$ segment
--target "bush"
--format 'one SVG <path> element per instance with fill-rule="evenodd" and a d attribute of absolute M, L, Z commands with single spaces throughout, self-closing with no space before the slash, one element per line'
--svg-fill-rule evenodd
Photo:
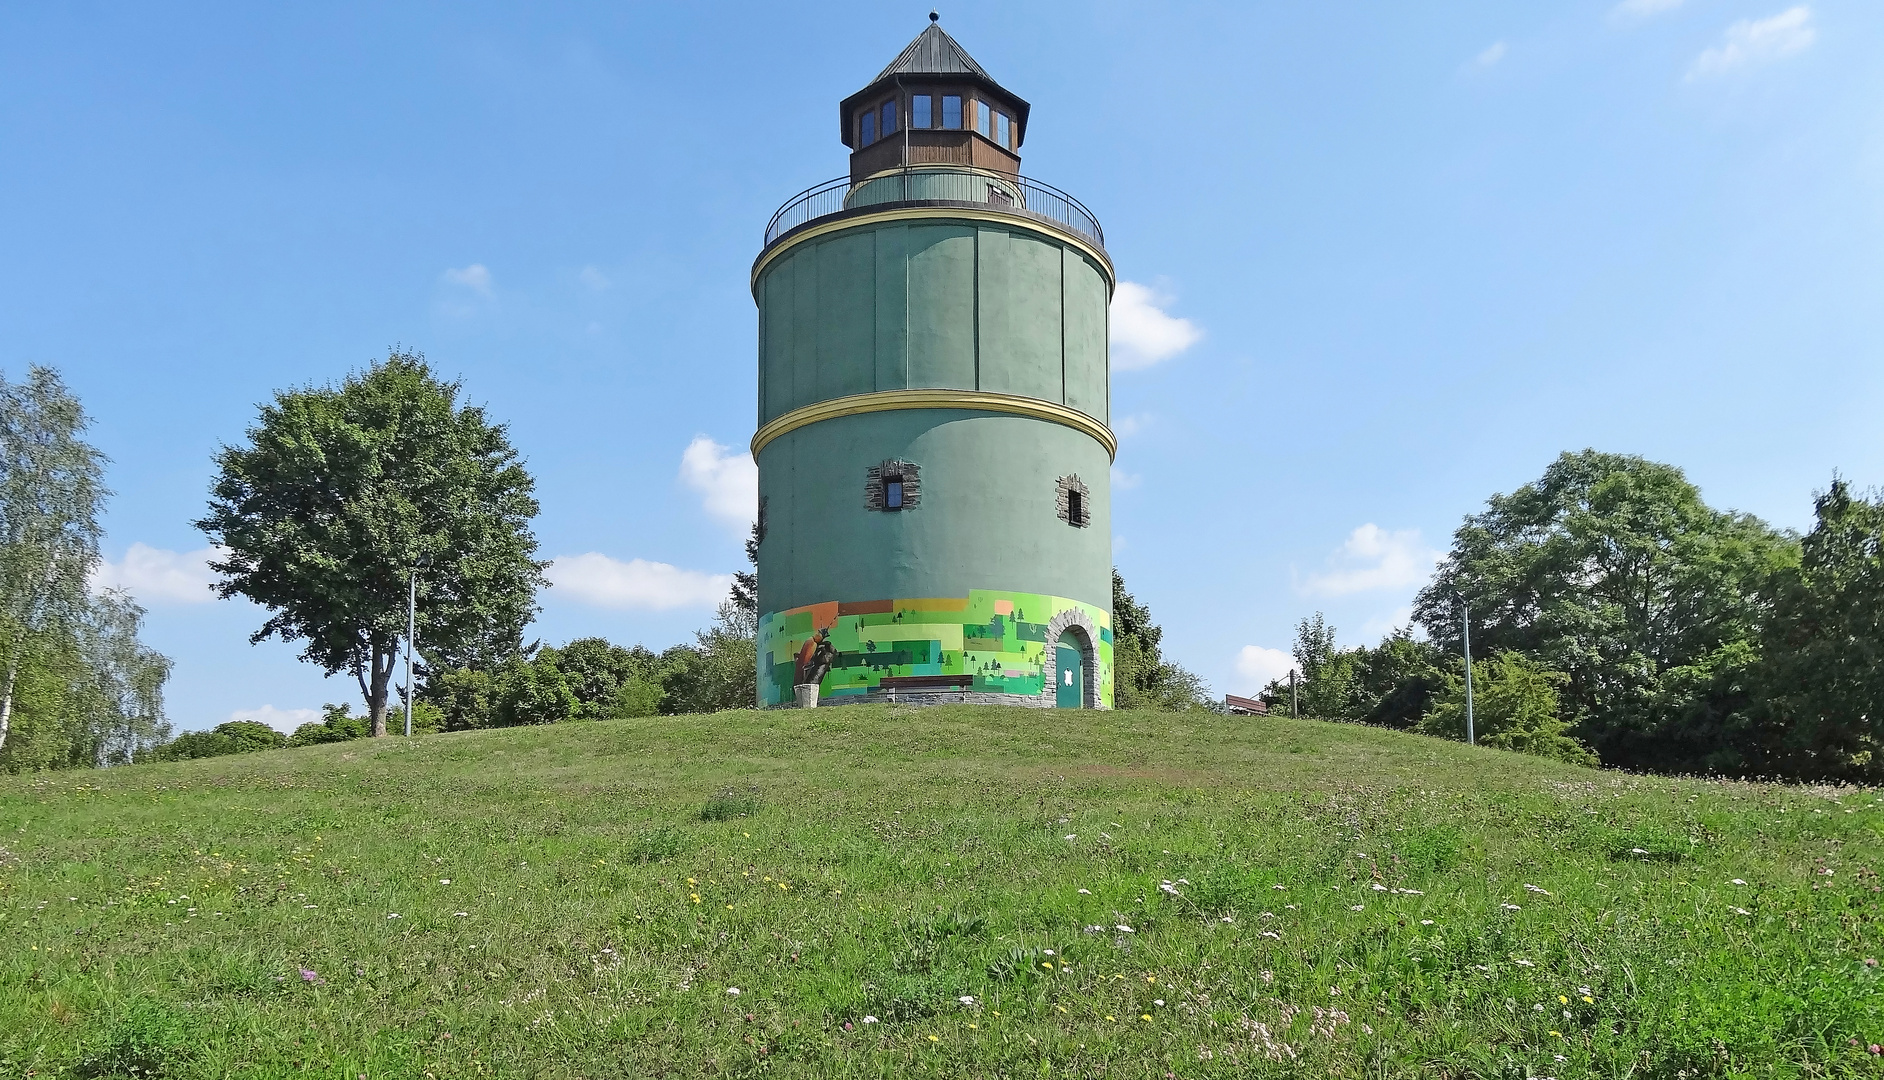
<path fill-rule="evenodd" d="M 297 747 L 344 741 L 364 737 L 369 731 L 367 719 L 349 716 L 346 705 L 328 704 L 324 706 L 322 720 L 301 724 L 287 742 L 290 747 Z"/>
<path fill-rule="evenodd" d="M 287 737 L 259 721 L 228 721 L 207 732 L 188 732 L 163 745 L 157 752 L 158 759 L 169 761 L 203 758 L 281 748 L 290 744 Z"/>
<path fill-rule="evenodd" d="M 1478 744 L 1585 765 L 1598 765 L 1596 754 L 1567 733 L 1569 726 L 1559 715 L 1559 691 L 1569 677 L 1513 651 L 1504 651 L 1485 661 L 1473 663 L 1475 737 Z M 1417 730 L 1427 734 L 1462 740 L 1466 731 L 1463 678 L 1448 677 L 1447 687 L 1430 713 L 1419 722 Z"/>

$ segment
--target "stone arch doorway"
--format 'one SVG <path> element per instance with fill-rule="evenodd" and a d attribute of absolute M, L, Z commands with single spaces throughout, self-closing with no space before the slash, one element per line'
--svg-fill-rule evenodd
<path fill-rule="evenodd" d="M 1058 613 L 1048 624 L 1046 638 L 1048 643 L 1043 673 L 1046 677 L 1043 689 L 1044 705 L 1061 708 L 1101 708 L 1099 685 L 1095 628 L 1082 612 L 1074 609 Z"/>

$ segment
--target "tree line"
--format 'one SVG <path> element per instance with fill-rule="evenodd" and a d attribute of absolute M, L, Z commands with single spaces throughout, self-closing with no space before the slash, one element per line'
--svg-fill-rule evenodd
<path fill-rule="evenodd" d="M 1261 694 L 1276 709 L 1297 701 L 1307 715 L 1464 737 L 1463 617 L 1471 617 L 1475 729 L 1482 743 L 1565 759 L 1639 770 L 1867 782 L 1884 779 L 1884 495 L 1858 493 L 1837 476 L 1815 500 L 1815 524 L 1803 537 L 1746 514 L 1712 509 L 1678 468 L 1637 457 L 1588 451 L 1563 454 L 1537 479 L 1465 519 L 1431 582 L 1416 598 L 1413 617 L 1424 638 L 1405 628 L 1372 647 L 1341 649 L 1319 613 L 1298 626 L 1294 650 L 1299 685 L 1273 680 Z"/>
<path fill-rule="evenodd" d="M 358 707 L 330 703 L 321 717 L 286 735 L 256 721 L 233 721 L 171 739 L 160 696 L 170 663 L 137 641 L 143 613 L 125 594 L 95 590 L 104 457 L 83 441 L 84 413 L 51 370 L 34 368 L 25 384 L 0 383 L 0 597 L 9 605 L 0 614 L 0 768 L 12 770 L 202 757 L 386 735 L 410 709 L 414 733 L 749 708 L 756 704 L 756 530 L 745 546 L 748 561 L 712 624 L 662 652 L 586 637 L 557 647 L 523 641 L 546 581 L 534 534 L 535 483 L 503 424 L 462 399 L 461 384 L 439 378 L 418 351 L 393 348 L 385 358 L 334 383 L 278 390 L 239 442 L 218 450 L 207 511 L 193 523 L 216 549 L 217 595 L 250 600 L 267 614 L 249 641 L 276 639 L 299 647 L 302 659 L 355 684 Z M 1113 572 L 1115 699 L 1119 708 L 1207 708 L 1203 681 L 1162 653 L 1163 631 Z M 407 703 L 399 665 L 407 646 L 415 655 L 418 687 Z"/>

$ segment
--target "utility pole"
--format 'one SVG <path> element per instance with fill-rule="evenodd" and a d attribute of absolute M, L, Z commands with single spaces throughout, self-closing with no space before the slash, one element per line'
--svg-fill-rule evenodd
<path fill-rule="evenodd" d="M 1291 714 L 1292 718 L 1299 718 L 1299 700 L 1297 682 L 1297 672 L 1292 668 L 1290 672 Z"/>
<path fill-rule="evenodd" d="M 1470 649 L 1469 622 L 1469 609 L 1462 593 L 1458 595 L 1462 621 L 1463 648 L 1465 668 L 1465 721 L 1466 741 L 1470 744 L 1475 744 L 1473 699 L 1472 663 Z"/>

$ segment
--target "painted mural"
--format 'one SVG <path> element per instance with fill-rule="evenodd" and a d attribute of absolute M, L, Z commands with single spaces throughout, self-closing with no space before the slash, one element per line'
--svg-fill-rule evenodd
<path fill-rule="evenodd" d="M 1113 700 L 1112 669 L 1113 639 L 1109 612 L 1101 608 L 1060 597 L 973 589 L 967 598 L 904 599 L 812 605 L 765 615 L 758 626 L 759 696 L 762 706 L 788 705 L 793 699 L 793 684 L 818 675 L 821 698 L 833 703 L 877 692 L 903 691 L 925 693 L 959 691 L 1037 696 L 1044 691 L 1044 664 L 1055 643 L 1047 641 L 1048 624 L 1056 615 L 1077 608 L 1100 630 L 1095 646 L 1099 699 L 1109 707 Z"/>

